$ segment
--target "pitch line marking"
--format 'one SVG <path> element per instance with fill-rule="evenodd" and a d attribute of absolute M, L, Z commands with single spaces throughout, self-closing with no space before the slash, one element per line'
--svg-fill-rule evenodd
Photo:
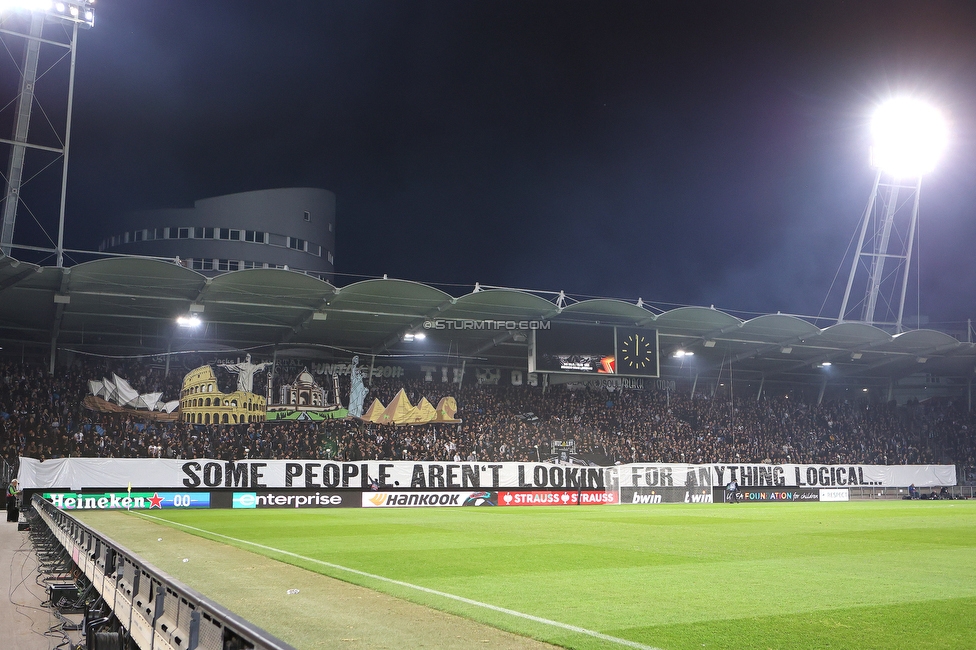
<path fill-rule="evenodd" d="M 257 543 L 229 536 L 147 514 L 133 511 L 132 514 L 188 529 L 287 556 L 376 580 L 400 586 L 474 606 L 589 636 L 605 641 L 640 650 L 662 650 L 662 649 L 565 623 L 478 601 L 457 595 L 374 574 Z"/>

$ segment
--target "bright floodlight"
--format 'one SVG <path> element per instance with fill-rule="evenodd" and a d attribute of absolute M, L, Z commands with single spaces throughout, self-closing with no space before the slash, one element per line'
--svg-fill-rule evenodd
<path fill-rule="evenodd" d="M 94 15 L 93 8 L 93 0 L 0 0 L 0 13 L 7 11 L 24 11 L 45 13 L 50 19 L 61 22 L 76 23 L 82 28 L 92 27 Z"/>
<path fill-rule="evenodd" d="M 872 164 L 895 177 L 914 178 L 931 172 L 946 146 L 948 137 L 946 124 L 940 112 L 933 107 L 918 100 L 907 98 L 892 99 L 878 108 L 872 120 L 871 129 L 873 138 Z"/>
<path fill-rule="evenodd" d="M 177 323 L 180 327 L 191 328 L 195 328 L 200 326 L 201 322 L 200 318 L 195 315 L 191 315 L 189 316 L 181 316 L 177 318 Z"/>
<path fill-rule="evenodd" d="M 45 11 L 50 9 L 53 3 L 48 0 L 0 0 L 0 10 L 15 10 L 38 11 Z"/>

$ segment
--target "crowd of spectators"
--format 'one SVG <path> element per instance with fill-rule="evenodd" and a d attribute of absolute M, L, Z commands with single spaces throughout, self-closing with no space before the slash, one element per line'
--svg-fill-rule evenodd
<path fill-rule="evenodd" d="M 961 468 L 960 481 L 972 479 L 976 461 L 976 416 L 963 404 L 933 401 L 900 405 L 863 401 L 826 402 L 818 405 L 785 398 L 730 399 L 655 390 L 617 391 L 556 387 L 456 385 L 416 380 L 378 379 L 371 385 L 366 405 L 376 398 L 386 405 L 401 387 L 414 405 L 424 396 L 434 405 L 445 395 L 457 398 L 459 423 L 393 427 L 348 419 L 319 422 L 260 423 L 236 425 L 192 425 L 180 422 L 155 422 L 131 413 L 103 413 L 87 410 L 81 402 L 88 393 L 87 380 L 117 373 L 142 392 L 163 390 L 164 399 L 177 399 L 183 373 L 143 363 L 79 359 L 68 369 L 49 374 L 44 364 L 0 361 L 0 454 L 12 465 L 20 455 L 43 459 L 66 457 L 266 458 L 521 461 L 547 460 L 553 456 L 552 440 L 573 441 L 576 456 L 596 463 L 669 462 L 956 464 Z M 266 376 L 255 376 L 255 391 L 265 391 Z M 233 376 L 218 374 L 218 380 L 232 390 Z M 340 392 L 349 393 L 347 377 L 340 381 Z"/>

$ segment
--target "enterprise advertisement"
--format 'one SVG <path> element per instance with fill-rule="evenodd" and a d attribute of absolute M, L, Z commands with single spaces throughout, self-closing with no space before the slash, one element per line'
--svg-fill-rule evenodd
<path fill-rule="evenodd" d="M 359 507 L 359 493 L 343 492 L 316 492 L 284 490 L 280 491 L 262 491 L 232 492 L 230 508 L 237 509 L 292 508 L 297 509 L 318 508 Z"/>

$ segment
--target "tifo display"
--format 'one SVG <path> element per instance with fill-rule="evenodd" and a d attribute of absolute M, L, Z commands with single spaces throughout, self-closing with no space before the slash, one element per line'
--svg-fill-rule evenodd
<path fill-rule="evenodd" d="M 865 496 L 872 488 L 923 489 L 925 496 L 970 480 L 973 471 L 972 440 L 976 419 L 962 404 L 936 402 L 902 406 L 864 402 L 809 404 L 785 396 L 743 400 L 676 393 L 670 384 L 630 388 L 603 383 L 540 384 L 537 374 L 476 368 L 467 384 L 461 375 L 430 367 L 318 364 L 300 360 L 258 361 L 248 356 L 187 360 L 186 366 L 76 361 L 72 372 L 49 375 L 42 365 L 0 364 L 0 431 L 5 460 L 17 469 L 26 496 L 42 491 L 66 509 L 137 509 L 203 507 L 431 506 L 433 492 L 451 493 L 435 505 L 485 505 L 705 503 L 726 500 L 719 490 L 734 481 L 746 502 L 768 502 L 839 499 Z M 623 328 L 603 328 L 607 342 L 631 335 Z M 286 417 L 268 422 L 265 414 L 280 408 Z M 354 396 L 359 417 L 341 406 Z M 571 341 L 580 333 L 551 330 Z"/>

